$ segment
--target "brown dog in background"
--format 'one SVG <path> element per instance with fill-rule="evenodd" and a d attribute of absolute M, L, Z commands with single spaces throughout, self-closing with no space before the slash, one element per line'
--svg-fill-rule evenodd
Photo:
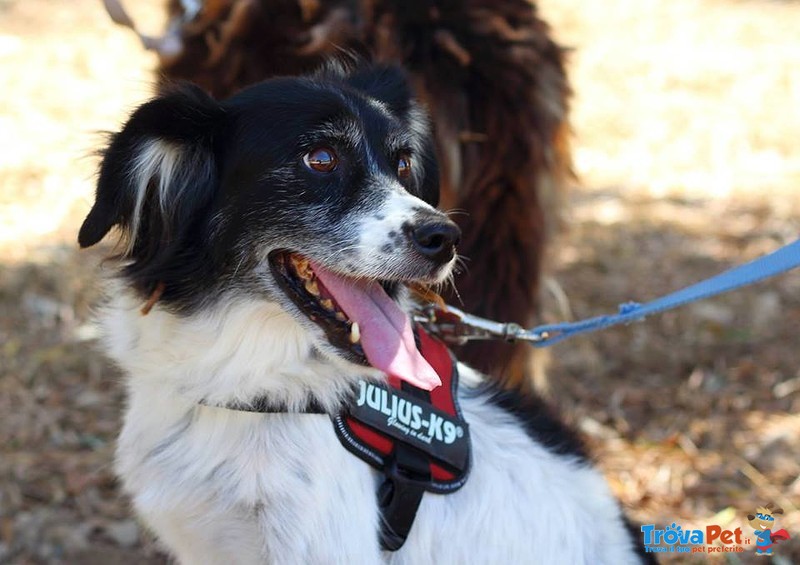
<path fill-rule="evenodd" d="M 157 39 L 141 36 L 146 46 L 159 52 L 161 84 L 177 78 L 193 81 L 221 99 L 246 86 L 276 75 L 295 75 L 315 69 L 326 59 L 346 51 L 379 62 L 399 63 L 408 71 L 420 98 L 426 103 L 432 117 L 441 172 L 441 208 L 452 212 L 464 235 L 459 250 L 466 262 L 447 300 L 476 315 L 531 327 L 537 320 L 539 286 L 546 239 L 558 221 L 560 196 L 570 169 L 567 117 L 569 89 L 564 67 L 564 51 L 551 39 L 548 26 L 538 17 L 533 2 L 519 0 L 168 0 L 169 23 L 167 34 Z M 527 386 L 529 345 L 481 342 L 464 346 L 459 353 L 461 360 L 514 386 Z M 111 15 L 116 22 L 134 27 L 117 0 L 104 0 Z"/>

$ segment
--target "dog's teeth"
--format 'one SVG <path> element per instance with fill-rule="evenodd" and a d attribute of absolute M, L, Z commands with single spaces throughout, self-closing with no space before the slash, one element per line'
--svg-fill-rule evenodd
<path fill-rule="evenodd" d="M 301 257 L 291 256 L 291 261 L 293 265 L 298 276 L 304 279 L 310 279 L 314 277 L 314 273 L 310 266 L 309 260 Z"/>
<path fill-rule="evenodd" d="M 353 322 L 350 329 L 349 340 L 352 344 L 358 343 L 360 339 L 360 330 L 359 326 L 357 322 Z"/>
<path fill-rule="evenodd" d="M 343 322 L 347 320 L 347 319 L 346 315 L 342 312 L 340 311 L 336 311 L 335 316 L 335 318 L 339 321 Z"/>
<path fill-rule="evenodd" d="M 323 299 L 319 301 L 322 306 L 327 310 L 331 311 L 334 309 L 334 305 L 332 300 L 330 299 Z"/>
<path fill-rule="evenodd" d="M 305 290 L 315 297 L 320 295 L 319 287 L 316 281 L 312 280 L 306 280 L 304 284 Z"/>

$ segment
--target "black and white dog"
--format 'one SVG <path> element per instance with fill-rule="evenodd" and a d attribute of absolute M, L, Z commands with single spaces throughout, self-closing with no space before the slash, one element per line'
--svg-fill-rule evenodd
<path fill-rule="evenodd" d="M 382 551 L 378 539 L 380 517 L 376 500 L 377 471 L 342 448 L 326 415 L 302 413 L 310 404 L 338 413 L 359 379 L 382 381 L 390 374 L 424 389 L 434 389 L 440 379 L 417 351 L 409 319 L 410 285 L 443 283 L 454 267 L 458 228 L 434 207 L 438 198 L 437 173 L 425 119 L 399 69 L 374 67 L 348 72 L 330 69 L 312 77 L 276 79 L 248 88 L 225 102 L 215 101 L 193 86 L 180 86 L 138 108 L 104 152 L 94 204 L 79 233 L 81 247 L 95 245 L 116 225 L 122 236 L 118 277 L 113 278 L 101 317 L 107 352 L 126 372 L 129 400 L 117 451 L 117 468 L 140 516 L 181 563 L 410 563 L 633 563 L 643 558 L 619 506 L 599 473 L 592 468 L 576 438 L 536 399 L 503 392 L 463 365 L 459 400 L 472 437 L 472 472 L 467 485 L 450 495 L 425 495 L 406 544 L 397 552 Z M 260 414 L 226 408 L 266 401 L 286 413 Z"/>

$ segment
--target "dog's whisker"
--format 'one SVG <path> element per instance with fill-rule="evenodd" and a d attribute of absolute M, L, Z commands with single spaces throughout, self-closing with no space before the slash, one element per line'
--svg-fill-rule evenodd
<path fill-rule="evenodd" d="M 467 264 L 468 258 L 462 255 L 457 255 L 455 264 L 454 273 L 460 274 L 469 272 L 469 268 Z"/>
<path fill-rule="evenodd" d="M 246 255 L 242 254 L 234 270 L 233 275 L 234 280 L 237 276 L 241 267 L 244 263 L 246 260 Z"/>
<path fill-rule="evenodd" d="M 339 257 L 349 252 L 359 250 L 367 249 L 366 245 L 357 244 L 353 244 L 333 251 L 320 260 L 325 263 L 330 264 L 334 263 Z"/>
<path fill-rule="evenodd" d="M 470 214 L 466 209 L 460 208 L 451 208 L 442 212 L 449 217 L 456 216 L 469 216 Z"/>

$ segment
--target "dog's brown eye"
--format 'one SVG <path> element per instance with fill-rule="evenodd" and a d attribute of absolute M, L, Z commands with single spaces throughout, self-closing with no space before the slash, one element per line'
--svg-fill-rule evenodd
<path fill-rule="evenodd" d="M 335 170 L 338 163 L 338 158 L 336 154 L 332 149 L 325 147 L 321 147 L 312 150 L 303 157 L 304 164 L 311 169 L 323 173 L 329 173 Z"/>
<path fill-rule="evenodd" d="M 411 173 L 411 161 L 410 156 L 404 154 L 399 156 L 397 163 L 397 174 L 399 178 L 404 179 L 409 177 Z"/>

